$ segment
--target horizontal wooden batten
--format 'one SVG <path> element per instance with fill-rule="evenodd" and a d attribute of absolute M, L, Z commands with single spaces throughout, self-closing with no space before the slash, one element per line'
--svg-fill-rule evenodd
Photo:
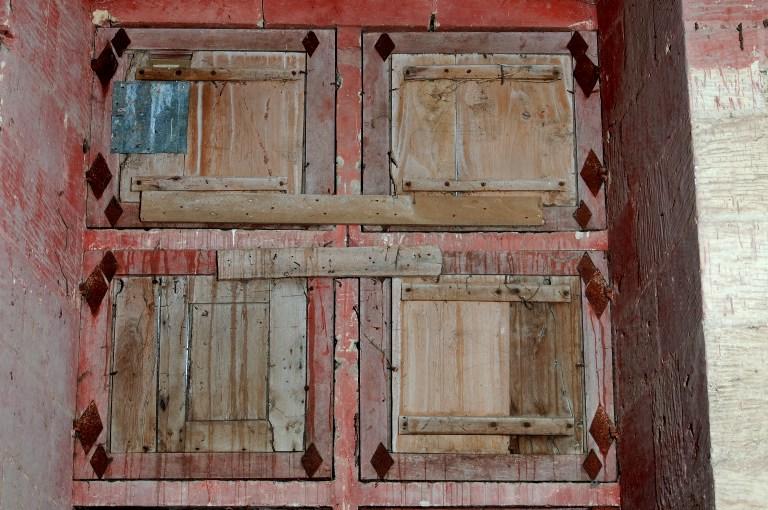
<path fill-rule="evenodd" d="M 268 420 L 242 420 L 214 421 L 208 420 L 206 421 L 189 421 L 185 423 L 185 429 L 184 433 L 186 445 L 185 450 L 189 452 L 201 451 L 206 452 L 230 452 L 234 451 L 257 452 L 273 452 L 272 431 Z"/>
<path fill-rule="evenodd" d="M 404 81 L 452 80 L 475 81 L 497 80 L 502 81 L 529 81 L 548 82 L 562 79 L 562 71 L 558 66 L 548 65 L 433 65 L 431 66 L 410 66 L 405 68 L 404 75 Z"/>
<path fill-rule="evenodd" d="M 235 69 L 219 68 L 144 67 L 137 69 L 134 79 L 141 80 L 166 81 L 288 81 L 302 79 L 304 74 L 301 70 L 269 69 Z"/>
<path fill-rule="evenodd" d="M 337 277 L 413 276 L 440 275 L 442 268 L 442 256 L 439 248 L 429 246 L 412 248 L 406 247 L 382 248 L 297 248 L 242 250 L 227 250 L 218 253 L 218 279 L 223 280 L 262 278 L 274 279 L 279 278 L 314 277 L 332 276 Z"/>
<path fill-rule="evenodd" d="M 499 416 L 477 417 L 439 416 L 399 416 L 399 430 L 401 434 L 446 435 L 523 435 L 546 436 L 568 436 L 573 434 L 574 424 L 574 418 L 542 417 L 521 417 Z"/>
<path fill-rule="evenodd" d="M 211 193 L 150 191 L 142 193 L 140 216 L 142 221 L 193 223 L 282 224 L 311 225 L 344 224 L 430 226 L 520 226 L 543 225 L 542 199 L 535 196 L 421 196 L 416 198 L 405 196 L 345 196 L 264 194 L 244 192 L 227 192 Z"/>
<path fill-rule="evenodd" d="M 497 284 L 465 281 L 465 282 L 444 283 L 438 282 L 403 282 L 402 289 L 402 299 L 414 301 L 471 301 L 494 302 L 571 302 L 570 285 L 544 285 L 540 286 L 511 283 L 507 284 Z"/>
<path fill-rule="evenodd" d="M 288 177 L 208 177 L 186 176 L 138 176 L 131 179 L 131 191 L 137 192 L 150 191 L 207 191 L 287 191 Z"/>
<path fill-rule="evenodd" d="M 454 180 L 432 179 L 414 179 L 403 182 L 404 191 L 418 191 L 439 192 L 443 191 L 458 192 L 470 192 L 527 191 L 564 191 L 566 183 L 562 181 L 552 180 L 512 180 L 506 181 L 484 180 Z"/>

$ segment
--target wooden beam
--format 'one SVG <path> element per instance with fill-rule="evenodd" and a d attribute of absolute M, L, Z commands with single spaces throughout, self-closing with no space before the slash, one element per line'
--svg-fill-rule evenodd
<path fill-rule="evenodd" d="M 404 72 L 404 80 L 409 81 L 443 80 L 480 81 L 498 80 L 502 82 L 506 80 L 511 81 L 531 81 L 548 82 L 562 79 L 562 71 L 558 66 L 548 65 L 433 65 L 429 66 L 408 66 Z"/>
<path fill-rule="evenodd" d="M 278 69 L 256 69 L 201 68 L 141 67 L 135 73 L 135 80 L 172 81 L 288 81 L 302 79 L 302 72 L 297 69 L 292 70 Z"/>
<path fill-rule="evenodd" d="M 223 280 L 232 280 L 256 278 L 338 277 L 418 276 L 440 275 L 442 267 L 442 252 L 436 247 L 411 247 L 373 248 L 352 247 L 344 248 L 297 248 L 242 250 L 227 250 L 218 252 L 218 279 Z"/>
<path fill-rule="evenodd" d="M 565 191 L 566 182 L 562 181 L 543 179 L 526 179 L 497 181 L 499 180 L 461 180 L 427 179 L 409 179 L 402 184 L 405 191 L 421 191 L 438 192 L 442 191 L 453 192 L 487 192 L 510 191 Z"/>
<path fill-rule="evenodd" d="M 399 428 L 400 434 L 440 435 L 521 435 L 544 436 L 568 436 L 573 434 L 574 424 L 574 418 L 542 417 L 518 417 L 502 416 L 480 417 L 436 416 L 399 416 Z"/>
<path fill-rule="evenodd" d="M 421 196 L 417 198 L 402 196 L 352 196 L 263 194 L 248 192 L 229 192 L 211 193 L 151 191 L 142 193 L 140 215 L 142 221 L 193 223 L 282 224 L 309 225 L 350 224 L 381 225 L 470 226 L 519 226 L 542 225 L 544 220 L 540 197 L 530 196 Z"/>
<path fill-rule="evenodd" d="M 251 191 L 287 191 L 288 177 L 209 177 L 187 176 L 138 176 L 131 179 L 131 191 Z"/>
<path fill-rule="evenodd" d="M 402 299 L 418 301 L 474 301 L 497 302 L 571 302 L 570 285 L 540 285 L 520 283 L 511 283 L 484 281 L 475 281 L 470 277 L 458 277 L 443 281 L 430 282 L 426 281 L 404 281 L 402 287 Z"/>

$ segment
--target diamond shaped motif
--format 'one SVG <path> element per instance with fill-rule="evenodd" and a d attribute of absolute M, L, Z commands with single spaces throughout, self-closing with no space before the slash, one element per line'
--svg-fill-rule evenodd
<path fill-rule="evenodd" d="M 302 41 L 302 45 L 303 45 L 306 51 L 308 56 L 311 57 L 321 42 L 313 31 L 309 31 L 306 35 Z"/>
<path fill-rule="evenodd" d="M 605 179 L 605 170 L 600 160 L 593 150 L 590 150 L 589 154 L 581 171 L 580 174 L 582 178 L 594 196 L 597 196 Z"/>
<path fill-rule="evenodd" d="M 610 418 L 602 405 L 599 405 L 597 409 L 591 425 L 589 431 L 591 435 L 594 439 L 599 449 L 603 456 L 606 456 L 614 440 L 615 432 L 613 424 Z"/>
<path fill-rule="evenodd" d="M 578 265 L 577 270 L 582 279 L 585 284 L 587 284 L 593 279 L 595 275 L 599 273 L 597 268 L 588 253 L 585 252 Z"/>
<path fill-rule="evenodd" d="M 394 461 L 384 445 L 380 443 L 374 453 L 370 461 L 380 479 L 384 479 L 389 470 L 394 463 Z"/>
<path fill-rule="evenodd" d="M 592 216 L 592 213 L 583 201 L 581 201 L 579 206 L 574 213 L 573 216 L 582 229 L 586 228 Z"/>
<path fill-rule="evenodd" d="M 578 31 L 573 33 L 573 35 L 567 46 L 567 48 L 571 54 L 574 58 L 580 56 L 585 55 L 586 51 L 589 47 L 587 43 Z"/>
<path fill-rule="evenodd" d="M 575 58 L 576 61 L 576 65 L 574 69 L 574 78 L 583 91 L 586 97 L 590 96 L 599 80 L 599 69 L 585 54 Z"/>
<path fill-rule="evenodd" d="M 312 477 L 323 462 L 323 460 L 313 442 L 301 457 L 301 463 L 308 477 L 312 478 Z"/>
<path fill-rule="evenodd" d="M 390 54 L 394 51 L 395 47 L 394 43 L 389 35 L 385 33 L 380 36 L 374 46 L 378 54 L 381 56 L 382 60 L 387 60 Z"/>
<path fill-rule="evenodd" d="M 87 454 L 96 442 L 100 433 L 103 429 L 103 425 L 95 402 L 91 401 L 87 408 L 75 422 L 73 427 L 77 438 L 78 438 L 85 453 Z"/>
<path fill-rule="evenodd" d="M 103 445 L 98 445 L 95 450 L 93 455 L 90 460 L 90 463 L 95 473 L 99 479 L 102 479 L 105 472 L 112 460 L 107 454 L 105 449 L 104 449 Z"/>
<path fill-rule="evenodd" d="M 111 251 L 107 251 L 98 266 L 101 270 L 108 282 L 111 282 L 113 278 L 117 271 L 118 263 L 116 258 Z"/>
<path fill-rule="evenodd" d="M 111 41 L 113 47 L 118 57 L 122 57 L 123 53 L 127 48 L 130 45 L 131 41 L 126 31 L 121 28 L 117 32 Z"/>
<path fill-rule="evenodd" d="M 594 450 L 590 450 L 583 464 L 584 469 L 590 478 L 591 480 L 595 480 L 602 469 L 603 465 Z"/>
<path fill-rule="evenodd" d="M 101 302 L 108 291 L 108 285 L 101 270 L 97 267 L 89 276 L 86 281 L 80 284 L 80 291 L 90 308 L 93 314 L 97 313 Z"/>
<path fill-rule="evenodd" d="M 118 67 L 118 63 L 111 46 L 108 42 L 107 44 L 96 59 L 91 59 L 91 69 L 95 72 L 103 87 L 107 87 L 111 79 L 114 75 Z"/>
<path fill-rule="evenodd" d="M 104 212 L 111 226 L 114 227 L 116 223 L 117 223 L 123 212 L 122 208 L 116 197 L 113 196 Z"/>
<path fill-rule="evenodd" d="M 111 172 L 105 159 L 101 153 L 98 153 L 91 166 L 86 172 L 86 179 L 94 195 L 97 199 L 101 198 L 105 189 L 112 178 Z"/>
<path fill-rule="evenodd" d="M 609 301 L 608 294 L 607 283 L 601 274 L 597 273 L 595 277 L 590 280 L 585 289 L 585 295 L 597 317 L 600 318 L 602 314 L 607 307 Z"/>

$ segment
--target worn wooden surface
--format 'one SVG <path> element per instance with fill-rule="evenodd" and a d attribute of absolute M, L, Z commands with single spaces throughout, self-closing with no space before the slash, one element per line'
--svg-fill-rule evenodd
<path fill-rule="evenodd" d="M 506 416 L 464 417 L 460 416 L 399 416 L 399 434 L 444 435 L 502 435 L 562 436 L 571 434 L 574 426 L 574 420 L 570 418 L 514 417 Z"/>
<path fill-rule="evenodd" d="M 236 280 L 248 278 L 283 278 L 332 276 L 337 277 L 409 275 L 440 275 L 442 267 L 442 258 L 440 250 L 435 247 L 426 246 L 414 248 L 296 248 L 218 251 L 218 275 L 219 280 Z"/>
<path fill-rule="evenodd" d="M 142 175 L 131 177 L 130 182 L 130 188 L 132 192 L 149 191 L 288 191 L 288 177 L 189 177 L 191 176 L 159 177 Z"/>
<path fill-rule="evenodd" d="M 160 222 L 281 224 L 304 225 L 353 224 L 388 225 L 500 225 L 504 226 L 527 225 L 541 225 L 543 221 L 540 198 L 528 196 L 505 197 L 449 196 L 423 196 L 415 198 L 404 196 L 341 196 L 307 195 L 293 196 L 273 194 L 268 195 L 244 192 L 205 193 L 149 191 L 142 193 L 141 208 L 141 220 Z"/>
<path fill-rule="evenodd" d="M 232 68 L 225 66 L 214 66 L 174 69 L 170 68 L 140 67 L 135 74 L 135 80 L 174 81 L 288 81 L 299 80 L 304 69 L 301 62 L 296 62 L 296 66 L 291 69 L 269 69 L 259 68 L 257 64 L 250 68 Z"/>
<path fill-rule="evenodd" d="M 512 277 L 480 276 L 473 275 L 469 276 L 443 276 L 436 281 L 425 278 L 421 279 L 409 279 L 403 282 L 401 300 L 441 301 L 530 302 L 571 302 L 571 285 L 562 281 L 557 284 L 550 284 L 542 285 L 541 279 L 536 277 Z"/>

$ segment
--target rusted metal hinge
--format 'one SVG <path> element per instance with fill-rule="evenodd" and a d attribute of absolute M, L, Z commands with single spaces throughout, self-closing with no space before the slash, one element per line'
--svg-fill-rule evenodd
<path fill-rule="evenodd" d="M 384 33 L 378 39 L 374 46 L 378 54 L 381 56 L 382 60 L 387 60 L 387 59 L 395 49 L 395 43 L 388 34 Z"/>
<path fill-rule="evenodd" d="M 617 435 L 615 428 L 608 414 L 605 410 L 602 405 L 598 405 L 596 412 L 591 424 L 589 431 L 599 449 L 603 456 L 606 456 Z"/>
<path fill-rule="evenodd" d="M 85 281 L 80 284 L 80 291 L 94 315 L 98 312 L 101 303 L 109 288 L 109 284 L 117 271 L 117 261 L 113 253 L 108 251 L 102 259 L 98 266 L 93 270 Z"/>
<path fill-rule="evenodd" d="M 101 153 L 98 153 L 90 167 L 86 173 L 86 179 L 94 195 L 98 199 L 100 199 L 112 178 L 112 174 L 109 168 L 106 160 Z"/>
<path fill-rule="evenodd" d="M 308 477 L 312 478 L 323 462 L 323 460 L 319 452 L 314 443 L 311 443 L 301 458 L 301 463 Z"/>
<path fill-rule="evenodd" d="M 590 150 L 580 174 L 583 180 L 594 196 L 597 196 L 603 184 L 607 179 L 607 173 L 602 163 L 594 151 Z"/>
<path fill-rule="evenodd" d="M 107 87 L 118 68 L 118 62 L 117 58 L 121 57 L 131 42 L 129 37 L 124 29 L 120 29 L 105 46 L 97 58 L 91 60 L 91 67 L 99 79 L 103 87 Z"/>
<path fill-rule="evenodd" d="M 595 65 L 586 53 L 589 47 L 587 43 L 579 32 L 574 32 L 573 36 L 569 42 L 567 47 L 575 61 L 574 72 L 574 77 L 578 85 L 580 86 L 586 97 L 589 97 L 592 93 L 599 80 L 599 67 Z"/>
<path fill-rule="evenodd" d="M 601 317 L 611 298 L 611 291 L 607 281 L 597 268 L 587 252 L 585 253 L 578 265 L 577 270 L 583 281 L 586 286 L 585 295 L 597 317 Z"/>
<path fill-rule="evenodd" d="M 302 44 L 307 52 L 307 56 L 311 58 L 313 54 L 318 47 L 320 42 L 317 36 L 313 31 L 309 31 L 303 39 Z"/>
<path fill-rule="evenodd" d="M 394 461 L 386 447 L 380 442 L 370 461 L 380 479 L 384 479 L 389 470 L 394 463 Z"/>

